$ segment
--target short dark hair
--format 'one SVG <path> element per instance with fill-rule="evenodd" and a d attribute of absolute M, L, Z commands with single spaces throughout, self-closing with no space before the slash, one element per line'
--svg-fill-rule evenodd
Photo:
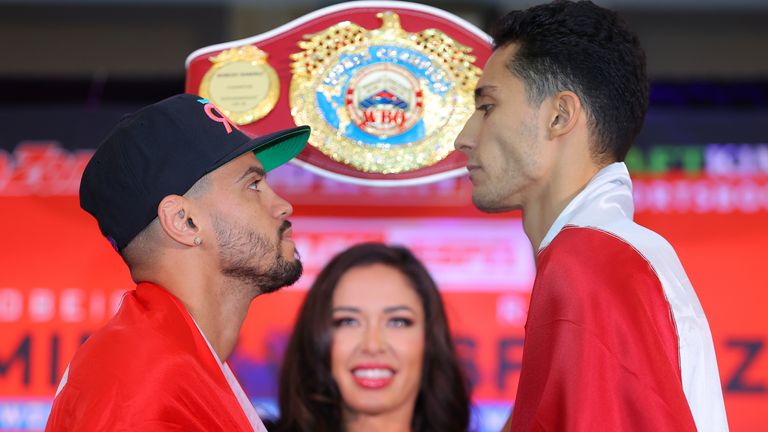
<path fill-rule="evenodd" d="M 118 251 L 118 253 L 126 264 L 128 268 L 132 271 L 143 261 L 152 261 L 156 259 L 152 254 L 153 251 L 148 246 L 151 236 L 155 235 L 159 228 L 159 221 L 156 216 L 148 225 L 133 238 L 128 243 L 125 248 Z M 210 172 L 196 181 L 184 195 L 186 198 L 198 198 L 204 195 L 210 189 Z"/>
<path fill-rule="evenodd" d="M 561 91 L 572 91 L 579 96 L 586 112 L 594 143 L 592 153 L 596 160 L 609 159 L 623 161 L 643 123 L 648 104 L 648 90 L 645 55 L 635 34 L 630 31 L 616 13 L 598 6 L 589 1 L 556 1 L 521 11 L 512 11 L 495 23 L 491 32 L 495 50 L 515 42 L 519 50 L 507 61 L 507 68 L 525 83 L 529 101 L 537 105 L 547 97 Z"/>
<path fill-rule="evenodd" d="M 378 264 L 391 266 L 404 274 L 418 294 L 425 312 L 425 348 L 421 382 L 412 421 L 412 430 L 416 432 L 432 431 L 451 432 L 464 432 L 468 429 L 470 414 L 468 383 L 462 371 L 451 337 L 441 297 L 433 280 L 422 263 L 406 248 L 377 243 L 364 243 L 347 249 L 332 259 L 315 280 L 304 301 L 286 351 L 281 371 L 279 394 L 280 416 L 277 426 L 277 431 L 304 432 L 335 432 L 344 430 L 341 412 L 342 401 L 340 391 L 331 374 L 330 353 L 333 333 L 332 320 L 332 297 L 341 277 L 352 268 Z"/>

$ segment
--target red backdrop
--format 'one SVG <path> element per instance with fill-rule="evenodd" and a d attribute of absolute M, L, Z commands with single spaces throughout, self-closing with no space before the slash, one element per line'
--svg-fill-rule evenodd
<path fill-rule="evenodd" d="M 523 234 L 518 214 L 487 216 L 475 211 L 469 203 L 470 185 L 462 178 L 425 186 L 391 189 L 377 189 L 341 184 L 309 174 L 297 167 L 285 166 L 269 177 L 275 189 L 295 204 L 295 237 L 307 269 L 298 286 L 255 299 L 232 362 L 253 400 L 267 400 L 275 393 L 275 379 L 282 349 L 305 290 L 321 266 L 338 250 L 359 241 L 378 240 L 409 245 L 428 265 L 442 289 L 461 354 L 474 383 L 474 400 L 479 406 L 498 406 L 495 416 L 502 417 L 515 394 L 527 302 L 534 272 L 531 248 Z M 89 157 L 89 151 L 69 153 L 49 144 L 19 147 L 13 155 L 0 154 L 0 301 L 0 429 L 37 429 L 44 423 L 56 385 L 78 344 L 112 314 L 123 291 L 133 286 L 122 262 L 99 233 L 95 221 L 78 207 L 76 192 L 82 163 Z M 676 248 L 708 316 L 715 341 L 729 420 L 733 431 L 764 431 L 768 406 L 768 357 L 765 346 L 768 338 L 768 276 L 764 248 L 768 243 L 768 177 L 691 177 L 669 174 L 659 177 L 635 175 L 637 220 L 665 236 Z"/>

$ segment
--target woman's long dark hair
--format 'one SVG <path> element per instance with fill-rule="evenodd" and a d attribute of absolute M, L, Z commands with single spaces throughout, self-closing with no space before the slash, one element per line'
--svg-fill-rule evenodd
<path fill-rule="evenodd" d="M 470 402 L 467 382 L 461 370 L 451 337 L 441 297 L 434 282 L 423 264 L 406 248 L 375 243 L 364 243 L 350 248 L 337 255 L 320 273 L 305 298 L 286 351 L 280 377 L 279 401 L 281 417 L 276 429 L 282 432 L 340 432 L 344 430 L 342 422 L 342 401 L 339 389 L 331 374 L 330 353 L 333 334 L 332 319 L 332 303 L 333 293 L 341 277 L 352 268 L 379 263 L 390 266 L 402 272 L 408 279 L 419 296 L 425 312 L 425 347 L 422 377 L 412 421 L 413 432 L 466 432 L 470 419 Z"/>

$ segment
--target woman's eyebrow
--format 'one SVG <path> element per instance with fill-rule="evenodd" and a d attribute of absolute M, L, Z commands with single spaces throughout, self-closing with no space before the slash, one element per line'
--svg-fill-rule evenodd
<path fill-rule="evenodd" d="M 334 307 L 332 311 L 335 312 L 349 312 L 360 313 L 360 309 L 355 307 L 349 306 L 337 306 L 339 307 Z"/>

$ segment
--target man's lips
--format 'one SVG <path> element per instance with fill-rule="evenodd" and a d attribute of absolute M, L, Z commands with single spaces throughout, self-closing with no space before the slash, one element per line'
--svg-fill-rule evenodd
<path fill-rule="evenodd" d="M 482 170 L 480 166 L 476 164 L 468 164 L 466 168 L 469 175 L 469 180 L 474 184 L 476 180 L 476 176 L 475 173 L 480 170 Z"/>
<path fill-rule="evenodd" d="M 282 232 L 281 238 L 285 240 L 291 240 L 292 238 L 292 228 L 289 228 Z"/>
<path fill-rule="evenodd" d="M 291 222 L 286 220 L 287 221 L 284 221 L 279 230 L 279 238 L 282 239 L 287 240 L 291 240 L 292 238 L 292 226 Z"/>

